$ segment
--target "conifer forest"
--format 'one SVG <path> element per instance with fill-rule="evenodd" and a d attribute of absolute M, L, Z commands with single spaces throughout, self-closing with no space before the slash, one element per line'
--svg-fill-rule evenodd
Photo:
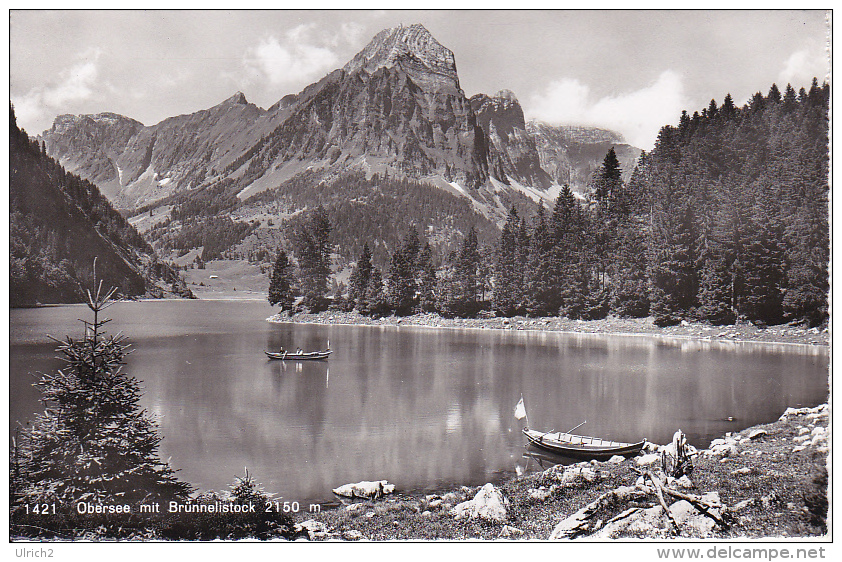
<path fill-rule="evenodd" d="M 730 95 L 698 111 L 681 113 L 678 126 L 663 126 L 653 151 L 642 154 L 629 180 L 625 182 L 613 147 L 606 155 L 583 199 L 564 185 L 551 209 L 541 205 L 512 204 L 496 244 L 480 245 L 474 226 L 444 255 L 438 256 L 413 226 L 408 229 L 379 268 L 371 259 L 375 240 L 355 239 L 363 244 L 347 287 L 337 286 L 332 303 L 323 299 L 327 292 L 328 252 L 300 234 L 295 237 L 296 256 L 304 265 L 299 285 L 310 310 L 331 306 L 372 315 L 436 312 L 449 316 L 499 315 L 564 316 L 573 319 L 599 319 L 611 314 L 621 317 L 653 317 L 655 324 L 668 327 L 684 320 L 726 325 L 743 320 L 765 325 L 796 321 L 816 326 L 827 319 L 829 290 L 828 137 L 829 86 L 814 81 L 809 91 L 788 85 L 782 93 L 774 83 L 766 95 L 757 92 L 745 106 L 736 108 Z M 291 309 L 296 285 L 284 252 L 280 257 L 286 298 L 270 287 L 270 301 Z M 296 232 L 308 232 L 306 221 L 313 220 L 312 235 L 324 239 L 331 226 L 330 213 L 320 206 L 310 219 L 297 218 Z M 321 271 L 322 284 L 313 282 L 314 271 Z"/>

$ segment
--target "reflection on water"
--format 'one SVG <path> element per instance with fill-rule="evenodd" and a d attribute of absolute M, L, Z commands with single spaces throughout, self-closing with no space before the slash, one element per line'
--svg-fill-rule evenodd
<path fill-rule="evenodd" d="M 530 444 L 526 446 L 517 464 L 516 471 L 519 475 L 530 471 L 537 470 L 544 471 L 556 465 L 561 465 L 566 466 L 582 462 L 583 459 L 564 456 L 541 450 Z"/>
<path fill-rule="evenodd" d="M 698 448 L 724 433 L 777 418 L 787 406 L 811 406 L 827 400 L 828 349 L 785 346 L 766 346 L 659 338 L 402 327 L 362 327 L 271 324 L 264 321 L 273 311 L 263 302 L 173 302 L 121 303 L 109 309 L 113 328 L 126 332 L 135 348 L 125 369 L 143 382 L 145 407 L 157 418 L 164 437 L 160 453 L 181 470 L 180 476 L 201 489 L 225 489 L 247 466 L 267 490 L 296 501 L 332 500 L 331 489 L 351 481 L 387 479 L 402 489 L 438 488 L 453 484 L 482 484 L 508 471 L 541 469 L 538 460 L 526 458 L 521 426 L 511 413 L 522 393 L 534 428 L 564 430 L 586 420 L 581 433 L 630 442 L 644 438 L 665 444 L 679 427 Z M 76 306 L 11 312 L 11 420 L 25 420 L 41 408 L 30 372 L 55 370 L 61 365 L 43 333 L 79 335 L 76 318 L 83 318 L 86 310 Z M 325 349 L 328 339 L 334 352 L 329 361 L 269 361 L 262 351 L 284 348 Z"/>

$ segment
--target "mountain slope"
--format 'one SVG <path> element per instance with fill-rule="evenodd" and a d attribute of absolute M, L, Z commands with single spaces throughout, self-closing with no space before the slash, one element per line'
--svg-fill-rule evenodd
<path fill-rule="evenodd" d="M 454 54 L 438 42 L 421 24 L 382 30 L 349 62 L 296 94 L 286 95 L 266 111 L 250 103 L 239 93 L 210 109 L 170 118 L 148 128 L 128 119 L 116 119 L 107 114 L 80 117 L 62 116 L 43 137 L 48 151 L 75 165 L 81 174 L 110 182 L 106 191 L 121 209 L 150 211 L 156 206 L 155 219 L 132 219 L 155 240 L 183 251 L 182 244 L 214 231 L 230 231 L 232 241 L 248 235 L 244 227 L 229 223 L 228 215 L 240 222 L 260 222 L 265 228 L 272 213 L 282 208 L 277 218 L 299 212 L 314 201 L 357 207 L 365 200 L 366 217 L 376 222 L 378 210 L 371 206 L 387 185 L 390 209 L 396 192 L 405 194 L 409 206 L 419 181 L 439 188 L 443 200 L 453 196 L 461 199 L 459 224 L 466 224 L 465 208 L 479 225 L 489 221 L 500 225 L 512 203 L 525 210 L 540 202 L 551 205 L 564 181 L 581 191 L 613 143 L 624 166 L 633 162 L 638 153 L 626 154 L 619 136 L 601 132 L 573 139 L 531 129 L 514 94 L 504 90 L 493 96 L 479 94 L 468 100 L 460 86 Z M 447 230 L 438 212 L 429 207 L 430 215 L 412 214 L 420 229 Z M 355 196 L 344 197 L 339 187 L 350 179 Z M 408 180 L 408 191 L 389 182 Z M 349 249 L 356 243 L 346 239 L 338 243 Z M 358 192 L 363 183 L 371 193 Z M 215 216 L 226 221 L 210 224 Z M 312 193 L 301 191 L 304 184 Z"/>
<path fill-rule="evenodd" d="M 548 173 L 541 168 L 541 164 L 535 141 L 527 130 L 522 109 L 516 97 L 511 91 L 503 90 L 492 97 L 482 94 L 475 95 L 470 100 L 472 108 L 477 116 L 477 121 L 484 131 L 494 149 L 491 153 L 493 175 L 497 178 L 504 180 L 511 178 L 525 185 L 546 189 L 552 185 L 552 181 Z"/>
<path fill-rule="evenodd" d="M 119 213 L 114 210 L 93 184 L 66 173 L 54 160 L 43 154 L 37 142 L 30 141 L 25 132 L 17 127 L 13 109 L 10 109 L 10 300 L 12 307 L 44 303 L 81 301 L 83 294 L 82 287 L 91 287 L 93 260 L 97 258 L 97 277 L 107 285 L 117 286 L 124 295 L 142 295 L 146 285 L 142 272 L 140 253 L 152 251 L 150 247 Z"/>
<path fill-rule="evenodd" d="M 59 303 L 80 302 L 85 299 L 85 290 L 93 286 L 93 265 L 96 257 L 96 276 L 106 287 L 115 286 L 121 295 L 128 297 L 145 295 L 159 297 L 170 291 L 180 297 L 193 297 L 177 272 L 170 265 L 158 261 L 153 249 L 127 220 L 117 212 L 94 184 L 66 171 L 56 160 L 46 155 L 42 146 L 17 127 L 14 111 L 10 106 L 9 200 L 10 211 L 10 306 L 30 306 L 40 303 Z"/>
<path fill-rule="evenodd" d="M 599 167 L 608 151 L 613 147 L 623 170 L 623 176 L 626 181 L 630 178 L 641 152 L 638 148 L 626 144 L 622 136 L 615 132 L 591 127 L 575 126 L 552 126 L 532 120 L 526 123 L 526 129 L 535 144 L 540 160 L 541 168 L 546 171 L 555 183 L 562 185 L 567 184 L 577 192 L 584 193 L 593 172 Z"/>
<path fill-rule="evenodd" d="M 95 115 L 62 115 L 56 118 L 51 129 L 43 135 L 49 154 L 63 166 L 99 186 L 105 195 L 113 200 L 120 195 L 120 172 L 116 162 L 124 152 L 132 138 L 143 128 L 143 124 L 133 119 L 112 113 L 102 113 Z"/>
<path fill-rule="evenodd" d="M 306 89 L 287 105 L 288 117 L 260 143 L 239 184 L 245 188 L 244 197 L 276 184 L 275 178 L 286 176 L 280 171 L 305 160 L 313 166 L 338 172 L 349 169 L 359 169 L 369 173 L 388 172 L 415 179 L 437 177 L 476 189 L 488 179 L 486 139 L 459 84 L 452 52 L 441 46 L 420 24 L 383 31 L 341 70 L 336 71 Z"/>
<path fill-rule="evenodd" d="M 339 174 L 349 169 L 424 180 L 476 201 L 490 215 L 499 214 L 496 186 L 516 183 L 543 191 L 554 183 L 542 166 L 539 150 L 524 121 L 522 110 L 513 94 L 504 91 L 493 97 L 480 94 L 469 100 L 461 90 L 454 55 L 419 24 L 383 30 L 346 65 L 294 95 L 286 95 L 266 111 L 250 103 L 239 93 L 211 108 L 191 114 L 171 117 L 151 127 L 115 114 L 61 116 L 42 136 L 49 154 L 86 179 L 96 182 L 118 207 L 133 209 L 187 190 L 225 183 L 242 199 L 277 186 L 309 167 Z"/>
<path fill-rule="evenodd" d="M 252 126 L 267 112 L 247 102 L 240 92 L 216 106 L 191 114 L 172 117 L 148 128 L 136 121 L 110 113 L 76 116 L 65 115 L 58 117 L 52 128 L 41 135 L 48 152 L 75 173 L 102 186 L 104 191 L 119 208 L 131 208 L 165 197 L 179 190 L 198 187 L 213 169 L 231 163 L 254 139 L 250 137 L 261 133 Z"/>

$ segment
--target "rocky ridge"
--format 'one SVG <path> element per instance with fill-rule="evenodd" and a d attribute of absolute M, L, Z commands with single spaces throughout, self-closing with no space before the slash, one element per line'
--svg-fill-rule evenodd
<path fill-rule="evenodd" d="M 485 133 L 493 150 L 490 150 L 490 167 L 496 177 L 505 181 L 510 177 L 523 184 L 546 190 L 553 184 L 552 180 L 547 172 L 541 167 L 540 154 L 537 149 L 535 139 L 527 130 L 522 108 L 514 93 L 508 90 L 503 90 L 492 96 L 481 94 L 475 95 L 470 99 L 472 110 L 476 113 L 478 123 Z"/>
<path fill-rule="evenodd" d="M 571 127 L 560 147 L 558 138 L 524 121 L 523 112 L 513 93 L 504 90 L 493 96 L 480 94 L 469 100 L 460 87 L 454 55 L 419 24 L 383 30 L 347 64 L 296 94 L 286 95 L 266 111 L 250 103 L 240 91 L 212 108 L 169 118 L 151 127 L 112 113 L 81 116 L 60 116 L 52 128 L 41 135 L 48 152 L 73 171 L 100 185 L 106 195 L 121 208 L 132 209 L 164 198 L 171 194 L 223 184 L 243 199 L 277 186 L 305 169 L 322 170 L 325 182 L 349 169 L 426 180 L 460 197 L 468 197 L 484 215 L 499 219 L 515 191 L 536 200 L 552 201 L 551 185 L 565 181 L 586 183 L 594 164 L 619 137 L 611 132 Z M 594 147 L 589 152 L 570 148 L 574 145 Z M 583 155 L 586 161 L 584 167 L 575 160 Z"/>
<path fill-rule="evenodd" d="M 407 27 L 402 26 L 383 30 L 374 37 L 370 43 L 342 68 L 348 76 L 364 69 L 369 75 L 380 68 L 388 68 L 399 67 L 424 91 L 447 91 L 452 94 L 462 93 L 457 74 L 454 53 L 443 46 L 421 24 L 414 24 Z"/>
<path fill-rule="evenodd" d="M 612 131 L 596 128 L 577 126 L 554 126 L 531 120 L 524 127 L 535 144 L 541 167 L 556 184 L 567 184 L 578 193 L 584 193 L 593 172 L 597 170 L 609 149 L 613 147 L 623 170 L 623 178 L 627 181 L 631 176 L 642 150 L 626 143 L 622 135 Z"/>

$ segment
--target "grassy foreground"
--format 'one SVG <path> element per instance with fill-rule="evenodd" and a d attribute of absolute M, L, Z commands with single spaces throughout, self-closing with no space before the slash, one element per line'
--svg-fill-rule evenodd
<path fill-rule="evenodd" d="M 710 492 L 718 493 L 726 526 L 714 525 L 705 530 L 681 524 L 677 532 L 671 529 L 666 517 L 648 527 L 622 530 L 605 537 L 610 539 L 692 537 L 724 539 L 731 538 L 767 538 L 820 537 L 827 534 L 828 481 L 827 472 L 829 407 L 823 405 L 813 409 L 789 410 L 775 422 L 746 429 L 713 442 L 711 448 L 695 457 L 691 488 L 672 487 L 695 497 Z M 639 456 L 617 464 L 592 462 L 587 465 L 597 476 L 591 479 L 563 477 L 564 472 L 582 469 L 583 465 L 550 468 L 544 471 L 511 478 L 498 486 L 509 503 L 504 521 L 494 522 L 480 518 L 456 518 L 450 511 L 454 505 L 474 497 L 479 488 L 460 488 L 437 497 L 401 492 L 373 501 L 349 503 L 311 518 L 299 517 L 297 523 L 315 540 L 451 540 L 548 539 L 556 525 L 602 495 L 623 486 L 635 487 L 640 481 L 637 469 L 646 458 Z M 656 493 L 647 493 L 645 497 L 629 501 L 609 502 L 598 510 L 588 531 L 577 536 L 584 537 L 605 528 L 606 523 L 629 508 L 659 506 Z M 675 500 L 665 497 L 673 510 Z"/>

